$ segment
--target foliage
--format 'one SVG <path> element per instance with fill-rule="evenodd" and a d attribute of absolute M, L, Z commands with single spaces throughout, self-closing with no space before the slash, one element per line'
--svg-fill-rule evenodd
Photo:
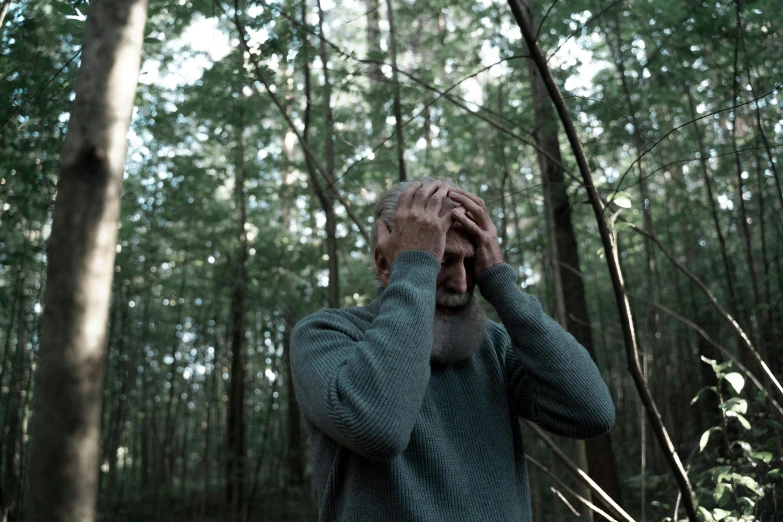
<path fill-rule="evenodd" d="M 699 509 L 705 521 L 748 522 L 772 519 L 776 509 L 775 490 L 780 487 L 780 468 L 783 461 L 779 455 L 775 457 L 777 440 L 771 435 L 780 431 L 782 423 L 777 419 L 765 414 L 765 401 L 762 392 L 753 393 L 745 389 L 745 380 L 742 375 L 732 370 L 732 362 L 719 363 L 703 357 L 704 362 L 710 365 L 717 378 L 717 384 L 700 390 L 693 402 L 698 401 L 702 393 L 716 394 L 720 400 L 721 422 L 705 431 L 699 440 L 699 453 L 692 466 L 691 476 L 700 502 Z M 749 399 L 753 407 L 749 412 Z"/>
<path fill-rule="evenodd" d="M 268 511 L 311 520 L 313 504 L 289 505 L 307 487 L 291 486 L 289 410 L 294 407 L 285 361 L 286 333 L 296 320 L 326 305 L 328 279 L 325 218 L 300 147 L 240 46 L 230 2 L 151 2 L 143 65 L 129 145 L 116 263 L 104 401 L 100 508 L 107 521 L 144 512 L 145 518 L 211 518 L 221 512 L 230 360 L 231 298 L 239 245 L 234 179 L 245 161 L 248 250 L 245 317 L 248 490 L 257 479 L 255 518 Z M 589 158 L 599 192 L 623 210 L 613 220 L 647 379 L 681 458 L 687 462 L 701 511 L 707 520 L 768 520 L 780 490 L 781 425 L 767 399 L 751 391 L 745 376 L 693 328 L 699 327 L 758 376 L 758 366 L 725 321 L 687 279 L 626 223 L 643 227 L 646 210 L 661 241 L 681 263 L 702 280 L 749 334 L 771 365 L 780 362 L 783 230 L 779 151 L 783 144 L 779 86 L 783 48 L 775 1 L 759 0 L 739 4 L 742 26 L 737 26 L 736 3 L 582 0 L 533 4 L 542 49 L 547 53 Z M 523 44 L 504 2 L 394 1 L 408 175 L 449 175 L 486 200 L 504 237 L 504 258 L 519 271 L 519 285 L 540 298 L 548 312 L 555 310 L 543 189 L 532 134 L 536 126 Z M 41 300 L 47 259 L 45 252 L 62 143 L 78 65 L 86 1 L 11 2 L 0 35 L 0 193 L 0 516 L 20 498 L 34 384 Z M 324 85 L 316 2 L 307 0 L 305 21 L 300 0 L 239 2 L 253 49 L 285 110 L 301 132 L 306 112 L 304 69 L 311 71 L 310 144 L 321 162 L 329 140 L 335 145 L 336 188 L 367 227 L 377 197 L 397 180 L 391 72 L 386 66 L 378 78 L 367 61 L 367 12 L 374 2 L 323 3 L 331 86 Z M 672 514 L 677 491 L 651 435 L 626 367 L 616 307 L 594 219 L 580 182 L 566 173 L 573 222 L 588 305 L 598 363 L 618 407 L 613 446 L 622 480 L 622 504 L 634 517 L 661 520 Z M 365 305 L 376 296 L 368 247 L 342 205 L 336 205 L 341 306 Z M 531 491 L 539 520 L 567 520 L 569 512 L 549 489 L 549 478 L 531 470 Z M 380 3 L 379 60 L 388 64 L 386 7 Z M 336 131 L 327 135 L 323 99 L 331 91 Z M 564 168 L 576 170 L 566 141 L 561 138 Z M 545 461 L 547 451 L 532 443 L 525 449 Z M 575 460 L 579 450 L 567 440 L 558 441 Z"/>

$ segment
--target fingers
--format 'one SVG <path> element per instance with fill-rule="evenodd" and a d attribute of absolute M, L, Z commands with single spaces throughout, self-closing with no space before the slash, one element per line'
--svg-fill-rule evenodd
<path fill-rule="evenodd" d="M 420 188 L 415 194 L 413 198 L 413 202 L 412 207 L 421 207 L 426 209 L 430 200 L 432 196 L 440 187 L 440 183 L 432 183 L 427 185 Z"/>
<path fill-rule="evenodd" d="M 485 228 L 487 226 L 489 219 L 488 212 L 482 200 L 475 196 L 469 197 L 464 194 L 469 194 L 459 189 L 452 189 L 449 196 L 452 200 L 462 205 L 465 209 L 471 213 L 474 220 L 481 228 Z"/>
<path fill-rule="evenodd" d="M 416 181 L 407 187 L 402 193 L 399 198 L 397 207 L 398 211 L 410 209 L 412 205 L 414 194 L 418 191 L 421 186 L 421 181 Z"/>
<path fill-rule="evenodd" d="M 443 204 L 448 194 L 450 186 L 447 182 L 442 182 L 438 184 L 432 184 L 438 186 L 436 192 L 431 196 L 427 205 L 427 211 L 434 211 L 438 215 L 440 214 Z"/>
<path fill-rule="evenodd" d="M 460 224 L 468 233 L 477 238 L 481 236 L 483 231 L 475 221 L 466 215 L 465 207 L 460 207 L 452 210 L 449 214 L 453 217 L 453 221 Z"/>

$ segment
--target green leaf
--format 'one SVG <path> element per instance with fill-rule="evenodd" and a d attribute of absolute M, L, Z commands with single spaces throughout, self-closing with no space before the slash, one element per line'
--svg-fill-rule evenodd
<path fill-rule="evenodd" d="M 769 478 L 777 478 L 781 476 L 781 471 L 778 467 L 769 471 L 766 476 Z"/>
<path fill-rule="evenodd" d="M 698 507 L 700 513 L 702 516 L 704 521 L 707 522 L 714 522 L 715 520 L 711 513 L 707 509 L 702 506 Z"/>
<path fill-rule="evenodd" d="M 721 482 L 716 485 L 715 491 L 713 493 L 713 498 L 719 506 L 724 506 L 729 502 L 733 488 L 732 484 L 726 483 Z"/>
<path fill-rule="evenodd" d="M 699 390 L 692 400 L 691 400 L 690 404 L 693 405 L 699 400 L 702 394 L 706 391 L 711 391 L 715 392 L 716 390 L 717 389 L 713 386 L 708 386 Z"/>
<path fill-rule="evenodd" d="M 747 413 L 747 401 L 744 399 L 738 397 L 734 397 L 720 404 L 720 407 L 725 410 L 743 414 Z"/>
<path fill-rule="evenodd" d="M 727 361 L 723 363 L 717 363 L 717 361 L 701 356 L 702 361 L 712 366 L 713 370 L 720 379 L 723 375 L 725 370 L 731 367 L 732 363 L 731 361 Z"/>
<path fill-rule="evenodd" d="M 768 464 L 772 461 L 773 457 L 773 453 L 766 451 L 760 452 L 751 452 L 750 457 L 755 459 L 760 460 L 766 464 Z"/>
<path fill-rule="evenodd" d="M 742 485 L 747 488 L 756 493 L 758 493 L 759 488 L 759 484 L 752 478 L 748 476 L 742 475 L 737 473 L 733 473 L 732 477 L 735 483 Z"/>
<path fill-rule="evenodd" d="M 731 512 L 719 508 L 715 508 L 713 511 L 713 515 L 715 520 L 718 521 L 722 520 L 728 516 L 731 515 Z"/>
<path fill-rule="evenodd" d="M 735 417 L 746 430 L 750 430 L 752 426 L 748 420 L 741 414 L 734 411 L 726 411 L 726 415 L 729 417 Z"/>
<path fill-rule="evenodd" d="M 610 228 L 614 228 L 616 220 L 622 212 L 622 209 L 619 209 L 610 216 L 608 220 L 608 225 Z"/>
<path fill-rule="evenodd" d="M 741 393 L 745 383 L 744 377 L 740 374 L 736 372 L 732 372 L 724 375 L 724 379 L 726 379 L 732 386 L 737 394 Z"/>
<path fill-rule="evenodd" d="M 715 482 L 718 483 L 730 480 L 732 475 L 730 466 L 717 466 L 711 470 Z"/>
<path fill-rule="evenodd" d="M 710 435 L 713 430 L 718 430 L 721 428 L 715 427 L 709 429 L 703 433 L 700 439 L 699 448 L 700 448 L 700 452 L 704 450 L 709 440 Z"/>
<path fill-rule="evenodd" d="M 630 198 L 624 195 L 622 196 L 618 196 L 613 199 L 613 203 L 617 205 L 619 207 L 626 209 L 630 209 L 632 205 L 631 202 Z"/>

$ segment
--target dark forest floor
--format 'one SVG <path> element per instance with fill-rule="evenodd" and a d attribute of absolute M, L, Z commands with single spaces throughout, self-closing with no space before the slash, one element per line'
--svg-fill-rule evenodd
<path fill-rule="evenodd" d="M 98 522 L 179 522 L 183 521 L 196 522 L 230 522 L 232 519 L 226 509 L 224 504 L 216 501 L 217 497 L 204 500 L 202 495 L 195 495 L 187 499 L 157 500 L 153 498 L 135 499 L 130 498 L 118 505 L 110 506 L 105 500 L 98 503 Z M 256 497 L 247 517 L 243 522 L 315 522 L 317 518 L 317 506 L 308 493 L 296 491 L 289 491 Z"/>

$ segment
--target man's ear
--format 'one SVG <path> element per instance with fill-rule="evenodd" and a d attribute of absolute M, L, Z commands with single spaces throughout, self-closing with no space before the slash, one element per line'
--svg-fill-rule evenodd
<path fill-rule="evenodd" d="M 376 267 L 378 275 L 385 285 L 388 285 L 390 278 L 390 268 L 389 264 L 387 260 L 379 251 L 377 247 L 376 247 L 373 253 Z"/>

